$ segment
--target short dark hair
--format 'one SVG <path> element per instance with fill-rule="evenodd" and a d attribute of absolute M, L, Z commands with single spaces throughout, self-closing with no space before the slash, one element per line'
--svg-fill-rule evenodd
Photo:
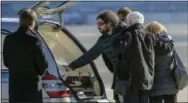
<path fill-rule="evenodd" d="M 25 8 L 25 9 L 20 10 L 18 13 L 20 20 L 20 25 L 30 26 L 34 20 L 35 21 L 37 19 L 37 15 L 36 14 L 33 10 Z"/>
<path fill-rule="evenodd" d="M 106 23 L 111 23 L 113 27 L 114 26 L 117 26 L 119 23 L 119 19 L 117 15 L 114 11 L 110 10 L 105 10 L 101 12 L 100 12 L 98 16 L 97 15 L 97 19 L 101 19 Z"/>
<path fill-rule="evenodd" d="M 133 11 L 129 8 L 127 7 L 123 7 L 119 9 L 117 13 L 118 17 L 119 15 L 123 15 L 121 16 L 125 18 L 130 12 L 131 12 Z"/>

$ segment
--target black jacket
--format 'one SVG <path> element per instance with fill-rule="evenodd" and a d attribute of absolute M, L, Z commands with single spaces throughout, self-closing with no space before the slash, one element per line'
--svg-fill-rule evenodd
<path fill-rule="evenodd" d="M 162 36 L 160 35 L 155 37 L 159 39 L 156 40 L 155 53 L 155 73 L 154 84 L 152 90 L 150 91 L 150 95 L 153 96 L 163 95 L 168 94 L 176 94 L 178 91 L 176 87 L 176 84 L 171 71 L 173 64 L 173 52 L 175 48 L 174 49 L 174 44 L 172 40 L 171 40 L 167 37 Z"/>
<path fill-rule="evenodd" d="M 4 63 L 7 68 L 8 68 L 9 74 L 9 99 L 11 103 L 20 102 L 25 102 L 23 103 L 30 102 L 42 102 L 42 96 L 41 91 L 38 91 L 38 83 L 37 85 L 38 79 L 38 75 L 40 75 L 44 72 L 47 67 L 47 63 L 44 56 L 42 52 L 41 45 L 40 41 L 36 38 L 36 33 L 33 32 L 29 29 L 25 29 L 27 28 L 20 27 L 16 32 L 12 34 L 7 36 L 4 41 L 3 54 Z"/>
<path fill-rule="evenodd" d="M 102 53 L 102 57 L 105 64 L 110 72 L 113 73 L 114 71 L 114 69 L 111 63 L 107 57 L 104 53 Z"/>
<path fill-rule="evenodd" d="M 125 33 L 118 38 L 118 36 L 114 41 L 114 46 L 116 49 L 121 55 L 121 60 L 120 66 L 123 65 L 126 67 L 126 71 L 125 68 L 120 68 L 118 73 L 118 78 L 123 80 L 127 79 L 128 76 L 125 76 L 125 73 L 130 72 L 131 84 L 133 88 L 143 90 L 150 90 L 152 86 L 153 82 L 154 74 L 154 55 L 155 57 L 154 50 L 154 43 L 153 38 L 149 36 L 145 33 L 143 25 L 139 24 L 136 24 L 132 26 L 127 28 Z M 120 43 L 119 44 L 119 45 L 116 44 Z"/>
<path fill-rule="evenodd" d="M 118 61 L 118 57 L 116 52 L 118 52 L 113 48 L 112 44 L 112 40 L 115 35 L 117 35 L 122 32 L 123 28 L 122 30 L 123 27 L 120 27 L 120 26 L 116 28 L 112 34 L 113 35 L 104 35 L 100 36 L 98 40 L 94 46 L 88 51 L 86 52 L 80 57 L 71 63 L 70 62 L 69 67 L 71 67 L 73 69 L 79 68 L 85 65 L 90 63 L 94 60 L 101 54 L 103 54 L 103 57 L 105 57 L 105 60 L 111 62 L 108 64 L 106 64 L 112 66 L 113 68 L 117 68 Z M 113 71 L 112 69 L 111 71 Z"/>
<path fill-rule="evenodd" d="M 114 73 L 114 69 L 111 62 L 110 61 L 104 53 L 102 53 L 102 57 L 104 62 L 108 69 L 111 73 Z M 123 29 L 122 33 L 124 33 L 127 27 L 125 23 L 124 22 L 120 22 L 120 26 L 122 30 Z M 113 37 L 116 37 L 118 36 L 118 34 L 115 36 Z M 120 33 L 120 35 L 121 35 L 121 34 Z M 119 59 L 119 56 L 118 57 Z"/>

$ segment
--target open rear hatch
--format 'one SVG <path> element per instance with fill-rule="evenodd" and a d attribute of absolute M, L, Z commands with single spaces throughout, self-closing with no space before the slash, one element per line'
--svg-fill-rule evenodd
<path fill-rule="evenodd" d="M 58 6 L 51 8 L 51 4 L 58 3 L 54 2 L 38 2 L 33 8 L 37 13 L 39 17 L 40 21 L 38 25 L 38 29 L 37 29 L 41 36 L 44 40 L 48 46 L 54 57 L 57 65 L 58 66 L 59 78 L 61 78 L 64 82 L 64 83 L 68 84 L 71 88 L 76 94 L 80 100 L 89 99 L 87 100 L 102 99 L 106 99 L 106 95 L 104 85 L 94 63 L 91 63 L 81 68 L 79 68 L 74 71 L 69 72 L 65 72 L 64 68 L 63 66 L 68 64 L 82 55 L 86 50 L 81 44 L 67 29 L 63 27 L 63 20 L 62 18 L 63 12 L 66 8 L 71 6 L 71 5 L 75 3 L 71 2 L 63 1 L 65 2 L 59 2 L 59 6 Z M 41 21 L 44 18 L 51 19 L 55 19 L 59 23 L 55 22 Z"/>

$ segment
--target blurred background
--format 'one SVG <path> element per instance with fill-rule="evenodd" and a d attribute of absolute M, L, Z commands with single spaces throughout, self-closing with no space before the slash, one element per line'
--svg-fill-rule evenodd
<path fill-rule="evenodd" d="M 148 21 L 155 20 L 165 23 L 187 23 L 188 2 L 186 1 L 160 1 L 126 1 L 128 2 L 123 1 L 117 2 L 113 1 L 109 2 L 87 1 L 84 1 L 82 2 L 78 2 L 73 6 L 72 7 L 65 10 L 64 18 L 65 22 L 64 20 L 65 25 L 76 25 L 74 24 L 81 25 L 89 25 L 94 24 L 96 19 L 96 15 L 101 11 L 107 9 L 108 9 L 116 11 L 121 7 L 125 7 L 123 6 L 129 7 L 133 10 L 142 12 L 145 16 L 146 24 Z M 2 2 L 2 14 L 6 14 L 7 15 L 2 15 L 2 17 L 6 16 L 12 16 L 10 17 L 16 16 L 16 12 L 20 10 L 20 8 L 27 8 L 27 7 L 35 4 L 37 2 L 28 2 L 20 1 L 18 4 L 18 1 L 11 1 L 11 3 L 9 2 Z M 61 1 L 57 1 L 55 2 L 51 2 L 50 7 L 55 7 L 61 3 Z M 12 4 L 13 6 L 10 5 Z"/>
<path fill-rule="evenodd" d="M 171 2 L 167 1 L 163 2 L 147 2 L 149 1 L 141 2 L 101 2 L 97 2 L 91 1 L 93 2 L 80 2 L 76 4 L 76 5 L 65 11 L 66 15 L 64 16 L 65 18 L 65 24 L 94 24 L 96 19 L 96 15 L 101 11 L 107 9 L 113 10 L 116 11 L 121 7 L 125 7 L 123 6 L 129 7 L 133 10 L 142 12 L 145 16 L 146 24 L 148 21 L 155 20 L 165 23 L 171 23 L 169 22 L 178 23 L 185 23 L 187 22 L 187 18 L 188 2 Z"/>
<path fill-rule="evenodd" d="M 128 7 L 130 8 L 134 11 L 139 11 L 143 13 L 145 17 L 145 24 L 146 24 L 151 21 L 156 21 L 160 22 L 166 26 L 168 30 L 168 34 L 172 36 L 172 37 L 175 42 L 175 44 L 177 51 L 186 67 L 188 67 L 188 11 L 188 1 L 180 1 L 182 2 L 176 1 L 140 1 L 138 2 L 134 1 L 130 2 L 123 1 L 125 2 L 103 2 L 91 1 L 89 2 L 77 2 L 76 4 L 69 8 L 65 10 L 65 12 L 63 16 L 64 21 L 64 25 L 83 45 L 87 50 L 91 48 L 101 34 L 98 31 L 95 24 L 96 22 L 96 18 L 97 14 L 103 10 L 108 9 L 112 10 L 116 12 L 119 8 L 124 7 Z M 7 2 L 2 2 L 2 6 L 1 4 L 2 10 L 2 18 L 13 17 L 17 17 L 16 13 L 22 8 L 25 8 L 30 7 L 36 3 L 37 2 L 30 2 L 20 1 L 21 2 L 14 1 L 10 1 L 12 2 L 5 1 Z M 95 60 L 96 65 L 104 83 L 107 91 L 108 98 L 113 101 L 113 98 L 112 91 L 110 88 L 112 81 L 112 75 L 107 69 L 103 62 L 100 55 L 100 57 L 99 58 Z M 188 102 L 188 88 L 186 88 L 178 93 L 178 101 L 181 102 Z M 61 1 L 57 1 L 59 2 L 55 2 L 51 3 L 50 7 L 55 7 L 61 3 Z"/>

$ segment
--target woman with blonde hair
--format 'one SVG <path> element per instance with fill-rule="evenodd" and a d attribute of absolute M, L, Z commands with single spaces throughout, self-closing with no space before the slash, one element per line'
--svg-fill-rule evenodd
<path fill-rule="evenodd" d="M 147 35 L 152 35 L 155 39 L 155 74 L 153 86 L 150 92 L 150 103 L 163 103 L 163 99 L 164 101 L 164 103 L 175 103 L 176 101 L 176 95 L 178 91 L 178 90 L 176 87 L 175 81 L 173 78 L 172 72 L 172 68 L 170 66 L 173 62 L 172 63 L 173 58 L 173 54 L 174 46 L 173 42 L 168 34 L 167 30 L 164 25 L 156 21 L 155 21 L 146 25 L 145 29 L 147 33 Z"/>

